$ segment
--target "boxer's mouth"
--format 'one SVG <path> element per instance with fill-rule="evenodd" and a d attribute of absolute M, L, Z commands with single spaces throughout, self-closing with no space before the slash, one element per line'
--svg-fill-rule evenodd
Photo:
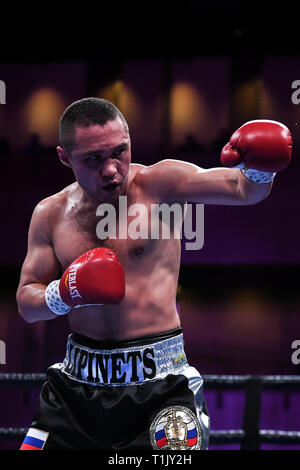
<path fill-rule="evenodd" d="M 103 187 L 104 190 L 108 192 L 112 192 L 118 188 L 119 187 L 119 183 L 110 183 L 104 186 Z"/>

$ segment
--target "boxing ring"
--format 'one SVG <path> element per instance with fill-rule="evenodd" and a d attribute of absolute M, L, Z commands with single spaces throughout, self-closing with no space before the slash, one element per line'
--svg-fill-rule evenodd
<path fill-rule="evenodd" d="M 212 418 L 212 427 L 210 435 L 210 446 L 239 444 L 241 450 L 260 450 L 262 444 L 275 444 L 296 445 L 300 450 L 300 419 L 299 422 L 299 430 L 293 431 L 266 429 L 260 429 L 260 424 L 262 400 L 262 394 L 264 390 L 296 392 L 300 395 L 300 376 L 294 375 L 203 375 L 204 383 L 204 390 L 208 392 L 211 391 L 222 392 L 230 390 L 238 390 L 243 392 L 244 396 L 244 405 L 241 429 L 215 430 L 213 424 L 213 415 Z M 45 380 L 45 374 L 35 373 L 2 373 L 0 376 L 0 388 L 40 388 Z M 27 427 L 0 427 L 0 441 L 20 441 L 20 444 L 27 433 Z"/>

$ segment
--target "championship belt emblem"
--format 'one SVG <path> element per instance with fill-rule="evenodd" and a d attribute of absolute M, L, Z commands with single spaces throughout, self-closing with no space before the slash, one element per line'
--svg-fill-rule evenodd
<path fill-rule="evenodd" d="M 152 445 L 154 449 L 167 450 L 195 450 L 201 448 L 202 440 L 202 433 L 199 421 L 193 412 L 188 408 L 180 406 L 171 406 L 160 411 L 152 422 L 150 429 L 150 436 Z"/>

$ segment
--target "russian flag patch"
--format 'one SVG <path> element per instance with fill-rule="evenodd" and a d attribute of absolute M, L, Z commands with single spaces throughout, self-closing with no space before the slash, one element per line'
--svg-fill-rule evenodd
<path fill-rule="evenodd" d="M 201 449 L 202 441 L 202 432 L 199 421 L 195 414 L 189 408 L 181 406 L 170 406 L 162 410 L 157 414 L 150 427 L 150 436 L 153 449 L 188 450 Z"/>
<path fill-rule="evenodd" d="M 20 448 L 20 450 L 42 450 L 48 438 L 49 434 L 50 433 L 34 428 L 29 428 L 29 429 L 25 438 Z"/>

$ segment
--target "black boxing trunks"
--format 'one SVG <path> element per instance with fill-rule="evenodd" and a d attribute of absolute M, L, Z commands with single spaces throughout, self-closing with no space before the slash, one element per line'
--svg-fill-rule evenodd
<path fill-rule="evenodd" d="M 197 370 L 188 364 L 184 350 L 184 342 L 181 328 L 169 332 L 137 340 L 113 343 L 99 342 L 74 333 L 68 337 L 66 357 L 63 362 L 49 367 L 47 371 L 47 379 L 41 391 L 39 409 L 20 449 L 42 449 L 49 450 L 64 449 L 133 450 L 199 450 L 208 448 L 209 426 L 209 419 L 203 396 L 203 379 Z"/>

